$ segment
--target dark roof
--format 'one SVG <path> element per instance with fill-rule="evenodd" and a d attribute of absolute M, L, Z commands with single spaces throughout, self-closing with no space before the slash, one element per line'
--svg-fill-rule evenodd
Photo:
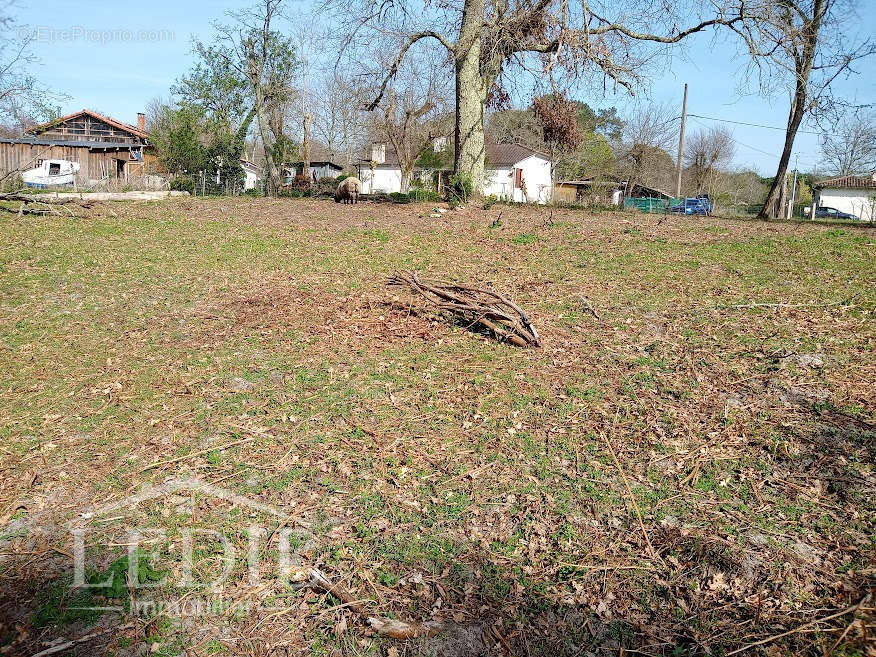
<path fill-rule="evenodd" d="M 74 147 L 94 149 L 117 149 L 126 150 L 143 148 L 145 144 L 135 143 L 113 142 L 85 141 L 71 140 L 51 140 L 35 138 L 1 138 L 0 143 L 21 144 L 27 144 L 39 146 L 55 146 Z"/>
<path fill-rule="evenodd" d="M 338 164 L 335 161 L 329 160 L 310 159 L 309 163 L 311 167 L 323 165 L 328 165 L 334 168 L 341 170 L 344 168 L 342 165 Z M 304 161 L 300 160 L 289 163 L 294 166 L 303 166 L 303 162 Z"/>
<path fill-rule="evenodd" d="M 485 147 L 487 164 L 495 166 L 512 166 L 522 160 L 534 155 L 547 159 L 549 158 L 544 154 L 519 144 L 486 144 Z"/>
<path fill-rule="evenodd" d="M 876 189 L 876 173 L 870 176 L 844 176 L 820 181 L 815 183 L 814 187 L 820 189 L 828 187 L 833 188 L 864 189 Z"/>
<path fill-rule="evenodd" d="M 329 150 L 325 147 L 318 143 L 311 143 L 309 147 L 309 159 L 311 166 L 323 164 L 328 164 L 339 169 L 343 169 L 344 165 L 339 163 L 344 161 L 344 155 Z M 303 165 L 303 160 L 299 160 L 290 164 Z"/>
<path fill-rule="evenodd" d="M 38 133 L 49 129 L 60 124 L 84 114 L 89 115 L 118 129 L 123 130 L 144 139 L 148 138 L 148 134 L 136 127 L 116 120 L 110 117 L 105 116 L 91 110 L 84 109 L 36 126 L 26 131 L 29 133 Z"/>
<path fill-rule="evenodd" d="M 396 152 L 390 143 L 385 143 L 385 161 L 376 167 L 399 167 L 399 160 Z M 372 145 L 368 145 L 360 157 L 359 162 L 361 164 L 369 164 L 372 160 Z"/>

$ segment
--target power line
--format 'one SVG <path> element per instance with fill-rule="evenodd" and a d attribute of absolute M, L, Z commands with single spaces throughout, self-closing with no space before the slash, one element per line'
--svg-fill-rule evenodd
<path fill-rule="evenodd" d="M 787 132 L 787 127 L 779 127 L 747 122 L 738 121 L 721 118 L 704 116 L 688 113 L 688 116 L 700 118 L 709 120 L 748 126 L 775 130 L 785 132 Z M 808 134 L 818 136 L 830 135 L 835 136 L 841 136 L 835 133 L 820 132 L 801 130 L 798 129 L 797 134 Z"/>
<path fill-rule="evenodd" d="M 774 152 L 768 152 L 755 147 L 751 146 L 740 141 L 731 135 L 728 137 L 735 143 L 739 145 L 757 152 L 774 158 L 779 158 Z M 708 127 L 700 121 L 694 119 L 696 123 L 703 127 Z M 808 157 L 814 157 L 803 154 L 804 160 Z M 688 114 L 689 117 L 694 117 L 698 115 Z M 700 118 L 705 118 L 703 117 L 697 117 Z"/>

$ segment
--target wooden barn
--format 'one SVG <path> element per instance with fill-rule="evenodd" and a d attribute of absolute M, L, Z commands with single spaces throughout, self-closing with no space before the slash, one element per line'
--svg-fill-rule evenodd
<path fill-rule="evenodd" d="M 45 159 L 61 159 L 80 163 L 78 180 L 86 184 L 114 179 L 127 180 L 150 173 L 156 162 L 156 157 L 149 143 L 144 114 L 138 114 L 138 126 L 129 125 L 86 109 L 30 129 L 20 138 L 0 138 L 0 178 L 10 171 L 22 171 L 39 166 Z"/>

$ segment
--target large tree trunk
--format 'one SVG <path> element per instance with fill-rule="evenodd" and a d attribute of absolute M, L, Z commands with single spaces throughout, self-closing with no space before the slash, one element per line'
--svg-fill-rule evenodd
<path fill-rule="evenodd" d="M 281 184 L 280 173 L 274 158 L 272 141 L 270 137 L 270 131 L 266 114 L 264 110 L 263 102 L 258 98 L 262 94 L 257 94 L 257 104 L 258 108 L 257 113 L 258 125 L 263 146 L 268 176 L 268 184 L 266 190 L 267 196 L 272 196 L 276 194 Z"/>
<path fill-rule="evenodd" d="M 474 197 L 483 196 L 485 163 L 484 134 L 485 105 L 488 86 L 481 72 L 481 29 L 484 13 L 484 0 L 465 0 L 459 38 L 455 50 L 456 86 L 456 104 L 454 169 L 455 173 L 471 177 Z"/>
<path fill-rule="evenodd" d="M 783 188 L 796 135 L 804 114 L 805 90 L 801 93 L 798 89 L 791 107 L 783 150 L 780 158 L 777 172 L 770 187 L 765 203 L 758 216 L 760 219 L 774 218 L 780 215 L 784 210 L 785 198 Z"/>
<path fill-rule="evenodd" d="M 826 0 L 814 0 L 811 19 L 805 21 L 800 33 L 802 48 L 799 58 L 795 57 L 795 91 L 791 106 L 783 151 L 779 162 L 778 169 L 758 218 L 776 217 L 783 210 L 784 200 L 783 188 L 794 143 L 797 132 L 807 110 L 808 96 L 808 83 L 813 65 L 817 47 L 821 22 L 827 9 Z"/>
<path fill-rule="evenodd" d="M 401 172 L 400 191 L 402 193 L 408 193 L 410 189 L 412 178 L 413 166 L 409 167 L 404 167 Z"/>

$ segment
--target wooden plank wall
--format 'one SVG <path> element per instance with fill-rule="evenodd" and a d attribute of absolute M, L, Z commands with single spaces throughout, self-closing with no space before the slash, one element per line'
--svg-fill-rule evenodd
<path fill-rule="evenodd" d="M 0 177 L 13 170 L 20 169 L 24 170 L 36 167 L 38 160 L 53 159 L 64 159 L 80 163 L 79 179 L 102 179 L 106 177 L 117 177 L 117 160 L 123 160 L 129 163 L 129 154 L 127 150 L 118 152 L 91 152 L 86 148 L 63 146 L 51 146 L 28 144 L 20 144 L 0 143 Z"/>

